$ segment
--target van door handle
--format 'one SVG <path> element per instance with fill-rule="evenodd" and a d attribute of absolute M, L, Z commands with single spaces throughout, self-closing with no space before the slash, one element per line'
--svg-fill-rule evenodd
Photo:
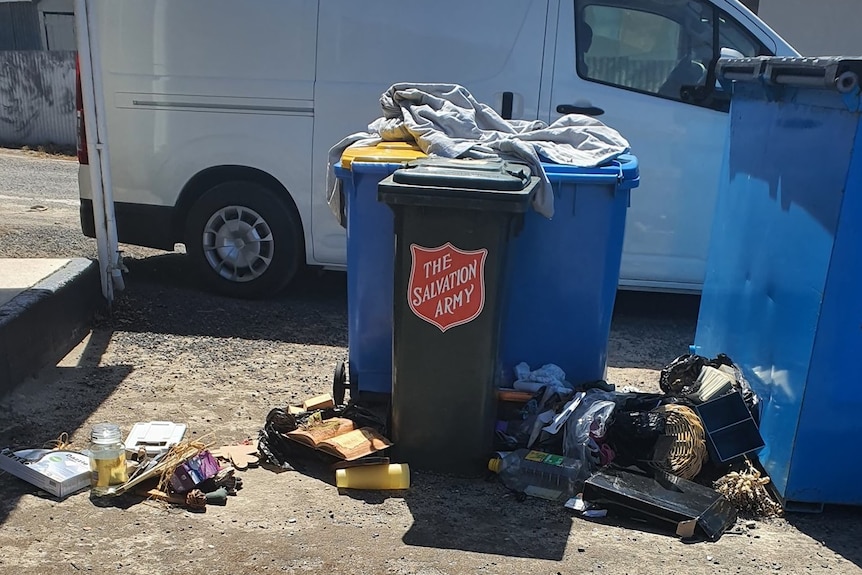
<path fill-rule="evenodd" d="M 501 117 L 506 120 L 511 120 L 513 112 L 513 102 L 514 96 L 513 92 L 505 91 L 502 95 Z"/>
<path fill-rule="evenodd" d="M 579 114 L 593 116 L 599 116 L 604 114 L 604 110 L 595 106 L 578 106 L 566 104 L 557 105 L 556 111 L 561 114 Z"/>

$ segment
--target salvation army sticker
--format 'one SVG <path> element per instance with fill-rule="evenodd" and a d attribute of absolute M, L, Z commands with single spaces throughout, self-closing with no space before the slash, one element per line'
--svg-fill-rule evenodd
<path fill-rule="evenodd" d="M 448 243 L 436 248 L 427 248 L 411 243 L 412 264 L 407 296 L 410 308 L 418 317 L 434 325 L 444 332 L 453 327 L 469 323 L 480 315 L 484 307 L 485 299 L 485 263 L 488 253 L 487 249 L 472 251 L 461 250 Z"/>

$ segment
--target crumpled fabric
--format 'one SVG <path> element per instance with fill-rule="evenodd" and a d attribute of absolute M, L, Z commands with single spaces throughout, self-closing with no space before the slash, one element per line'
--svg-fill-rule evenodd
<path fill-rule="evenodd" d="M 542 180 L 533 200 L 533 210 L 548 218 L 554 215 L 554 199 L 551 185 L 541 162 L 564 164 L 587 168 L 605 164 L 630 150 L 628 141 L 616 131 L 593 117 L 574 114 L 564 116 L 549 125 L 541 121 L 505 120 L 491 107 L 479 102 L 462 86 L 455 84 L 419 84 L 399 83 L 391 86 L 380 98 L 383 115 L 368 126 L 368 131 L 350 135 L 331 148 L 329 153 L 326 190 L 328 204 L 340 223 L 344 225 L 340 182 L 334 177 L 333 166 L 338 163 L 345 149 L 352 146 L 372 146 L 384 141 L 398 141 L 415 142 L 423 152 L 432 157 L 486 159 L 496 157 L 526 163 Z"/>
<path fill-rule="evenodd" d="M 528 363 L 522 362 L 514 367 L 515 381 L 512 386 L 518 390 L 536 392 L 543 387 L 547 386 L 557 392 L 565 394 L 572 391 L 571 384 L 565 380 L 565 373 L 560 367 L 553 364 L 547 364 L 532 372 Z"/>

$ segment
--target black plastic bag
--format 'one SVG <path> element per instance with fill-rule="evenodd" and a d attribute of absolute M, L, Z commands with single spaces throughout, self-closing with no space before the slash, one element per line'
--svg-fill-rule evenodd
<path fill-rule="evenodd" d="M 361 406 L 351 401 L 341 412 L 336 414 L 340 417 L 344 417 L 353 421 L 357 428 L 368 427 L 373 429 L 385 437 L 388 437 L 388 427 L 387 423 L 388 415 L 388 406 L 384 405 L 376 406 Z"/>
<path fill-rule="evenodd" d="M 265 462 L 282 469 L 292 471 L 297 469 L 289 461 L 295 457 L 295 443 L 282 435 L 297 428 L 295 417 L 281 408 L 274 408 L 268 413 L 264 427 L 259 430 L 258 441 L 258 451 Z"/>
<path fill-rule="evenodd" d="M 665 433 L 666 417 L 661 413 L 650 411 L 617 411 L 614 421 L 608 432 L 607 440 L 614 450 L 616 456 L 614 462 L 624 467 L 634 465 L 641 466 L 652 460 L 657 440 Z"/>
<path fill-rule="evenodd" d="M 697 380 L 703 367 L 707 364 L 707 360 L 701 356 L 690 354 L 685 354 L 675 359 L 661 371 L 660 380 L 660 387 L 663 392 L 667 394 L 682 395 L 687 395 L 698 391 L 700 385 Z"/>

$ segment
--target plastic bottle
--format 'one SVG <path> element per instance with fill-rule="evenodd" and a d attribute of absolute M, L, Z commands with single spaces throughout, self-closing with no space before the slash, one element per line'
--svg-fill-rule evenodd
<path fill-rule="evenodd" d="M 122 440 L 120 430 L 117 424 L 103 423 L 94 425 L 92 430 L 90 447 L 91 491 L 94 495 L 99 496 L 111 493 L 112 487 L 125 483 L 128 479 L 125 454 L 125 446 Z"/>
<path fill-rule="evenodd" d="M 565 501 L 577 495 L 582 465 L 580 460 L 523 448 L 503 454 L 501 458 L 490 459 L 488 468 L 498 474 L 505 485 L 511 489 L 535 497 L 556 501 Z"/>
<path fill-rule="evenodd" d="M 393 490 L 409 488 L 410 482 L 409 466 L 405 464 L 381 464 L 377 465 L 366 465 L 336 470 L 336 487 L 341 488 L 346 488 L 372 490 Z"/>

